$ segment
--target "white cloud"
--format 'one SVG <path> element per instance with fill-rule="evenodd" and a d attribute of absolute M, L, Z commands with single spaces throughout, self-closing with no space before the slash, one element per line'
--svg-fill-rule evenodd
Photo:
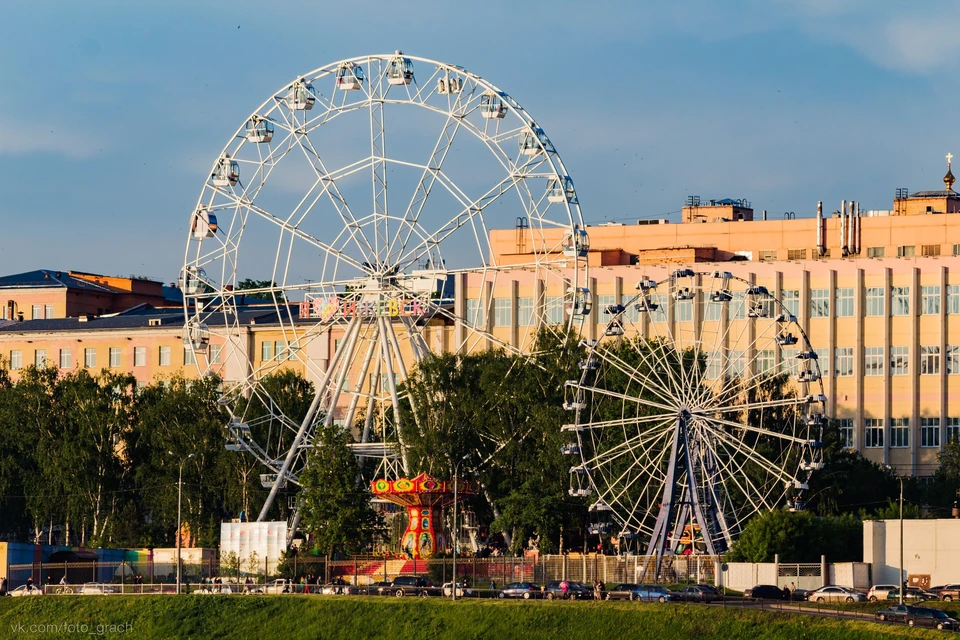
<path fill-rule="evenodd" d="M 76 126 L 58 122 L 41 123 L 20 118 L 13 118 L 6 115 L 0 115 L 0 119 L 14 124 L 5 128 L 4 134 L 0 142 L 0 156 L 7 156 L 37 154 L 50 154 L 71 159 L 80 159 L 89 157 L 103 149 L 103 141 L 96 136 L 94 131 L 83 130 L 77 131 Z"/>

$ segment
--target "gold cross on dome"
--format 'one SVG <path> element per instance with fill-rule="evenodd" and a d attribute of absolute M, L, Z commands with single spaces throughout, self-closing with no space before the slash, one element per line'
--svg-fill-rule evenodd
<path fill-rule="evenodd" d="M 952 153 L 949 153 L 945 156 L 948 161 L 948 168 L 951 164 L 952 158 L 953 157 Z"/>

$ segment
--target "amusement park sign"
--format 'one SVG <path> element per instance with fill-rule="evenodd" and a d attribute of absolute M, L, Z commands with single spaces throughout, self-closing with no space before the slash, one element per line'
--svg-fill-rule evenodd
<path fill-rule="evenodd" d="M 386 317 L 390 318 L 401 317 L 421 317 L 426 314 L 427 306 L 426 301 L 419 298 L 387 298 L 372 300 L 353 299 L 335 295 L 314 298 L 300 303 L 299 312 L 300 318 L 316 318 L 324 321 L 339 318 L 365 317 L 369 318 Z"/>

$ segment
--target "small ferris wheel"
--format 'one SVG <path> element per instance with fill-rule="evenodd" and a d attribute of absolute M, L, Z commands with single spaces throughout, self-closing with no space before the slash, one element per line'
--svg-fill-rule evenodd
<path fill-rule="evenodd" d="M 822 467 L 822 436 L 825 402 L 817 354 L 790 310 L 766 288 L 724 272 L 699 272 L 683 267 L 658 280 L 644 277 L 637 286 L 637 295 L 602 309 L 608 319 L 600 341 L 582 341 L 581 377 L 567 382 L 565 407 L 573 418 L 563 428 L 571 437 L 563 452 L 575 460 L 570 469 L 570 495 L 591 500 L 592 533 L 610 532 L 629 540 L 648 540 L 647 557 L 656 557 L 656 572 L 665 553 L 721 553 L 729 549 L 747 520 L 756 513 L 786 505 L 792 509 L 803 509 L 803 493 L 813 472 Z"/>

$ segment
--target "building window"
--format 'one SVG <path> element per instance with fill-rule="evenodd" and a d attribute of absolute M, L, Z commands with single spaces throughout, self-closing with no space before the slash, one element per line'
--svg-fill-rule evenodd
<path fill-rule="evenodd" d="M 854 309 L 854 290 L 851 288 L 838 288 L 836 291 L 836 317 L 852 317 Z"/>
<path fill-rule="evenodd" d="M 509 298 L 494 298 L 494 327 L 509 327 L 512 323 L 512 311 L 511 304 L 512 300 Z"/>
<path fill-rule="evenodd" d="M 485 314 L 485 307 L 483 299 L 467 299 L 466 320 L 467 324 L 473 327 L 483 328 L 486 327 Z"/>
<path fill-rule="evenodd" d="M 727 352 L 728 358 L 728 378 L 743 378 L 745 374 L 745 367 L 746 363 L 743 350 L 731 350 Z"/>
<path fill-rule="evenodd" d="M 274 346 L 274 355 L 276 360 L 281 361 L 285 360 L 290 359 L 290 352 L 287 348 L 287 343 L 284 341 L 275 341 Z"/>
<path fill-rule="evenodd" d="M 693 309 L 693 300 L 681 300 L 676 302 L 676 306 L 675 310 L 677 322 L 692 322 L 693 318 L 692 308 Z"/>
<path fill-rule="evenodd" d="M 770 374 L 774 373 L 775 365 L 775 354 L 773 350 L 762 350 L 757 352 L 757 374 L 760 375 Z"/>
<path fill-rule="evenodd" d="M 938 375 L 940 371 L 940 346 L 920 346 L 920 371 L 921 375 Z"/>
<path fill-rule="evenodd" d="M 44 319 L 54 319 L 54 305 L 50 304 L 44 305 Z"/>
<path fill-rule="evenodd" d="M 221 364 L 222 350 L 222 345 L 208 345 L 209 353 L 209 364 Z"/>
<path fill-rule="evenodd" d="M 812 289 L 810 292 L 810 318 L 816 318 L 829 317 L 829 312 L 830 302 L 828 289 Z"/>
<path fill-rule="evenodd" d="M 35 352 L 34 366 L 38 368 L 46 368 L 46 349 L 37 349 Z"/>
<path fill-rule="evenodd" d="M 96 368 L 96 350 L 93 348 L 84 348 L 84 367 L 89 368 Z"/>
<path fill-rule="evenodd" d="M 946 371 L 947 375 L 951 375 L 960 373 L 960 346 L 954 345 L 946 345 L 945 362 Z"/>
<path fill-rule="evenodd" d="M 264 341 L 261 346 L 261 359 L 264 363 L 273 359 L 273 343 L 269 341 Z"/>
<path fill-rule="evenodd" d="M 727 305 L 727 315 L 729 321 L 737 320 L 741 320 L 745 318 L 745 305 L 746 301 L 744 292 L 740 291 L 738 292 L 732 292 L 733 299 L 725 304 Z"/>
<path fill-rule="evenodd" d="M 705 378 L 711 380 L 719 379 L 722 375 L 722 356 L 720 352 L 715 351 L 705 353 Z"/>
<path fill-rule="evenodd" d="M 949 417 L 946 419 L 945 432 L 945 436 L 946 444 L 955 441 L 960 441 L 960 418 L 956 417 Z"/>
<path fill-rule="evenodd" d="M 897 252 L 898 257 L 915 257 L 915 245 L 903 245 L 898 247 Z"/>
<path fill-rule="evenodd" d="M 910 287 L 891 287 L 891 316 L 905 316 L 910 314 Z"/>
<path fill-rule="evenodd" d="M 795 317 L 799 317 L 799 302 L 800 298 L 799 294 L 799 290 L 783 290 L 782 292 L 781 301 L 784 307 L 789 313 Z"/>
<path fill-rule="evenodd" d="M 798 375 L 803 366 L 800 360 L 796 357 L 797 353 L 797 350 L 782 349 L 781 354 L 782 358 L 781 363 L 781 373 L 786 374 L 790 376 L 794 376 Z"/>
<path fill-rule="evenodd" d="M 905 448 L 909 447 L 909 418 L 892 418 L 890 422 L 890 447 L 895 448 Z"/>
<path fill-rule="evenodd" d="M 864 437 L 864 446 L 867 448 L 882 448 L 884 439 L 884 430 L 883 421 L 879 419 L 870 418 L 865 420 Z"/>
<path fill-rule="evenodd" d="M 884 257 L 885 253 L 885 247 L 867 247 L 867 257 L 875 258 L 876 257 Z"/>
<path fill-rule="evenodd" d="M 920 443 L 921 447 L 940 447 L 940 418 L 930 417 L 932 418 L 920 418 Z"/>
<path fill-rule="evenodd" d="M 851 449 L 854 447 L 854 430 L 853 419 L 847 418 L 836 420 L 840 431 L 840 440 L 844 448 Z"/>
<path fill-rule="evenodd" d="M 555 325 L 564 324 L 564 316 L 563 301 L 562 297 L 546 297 L 545 301 L 544 316 L 546 324 Z M 470 317 L 468 307 L 468 322 Z M 469 308 L 469 299 L 468 306 Z"/>
<path fill-rule="evenodd" d="M 802 260 L 806 259 L 807 249 L 788 249 L 788 253 L 787 260 Z"/>
<path fill-rule="evenodd" d="M 941 248 L 940 245 L 922 245 L 922 256 L 939 256 L 941 252 Z"/>
<path fill-rule="evenodd" d="M 705 297 L 703 302 L 704 306 L 704 321 L 720 321 L 722 317 L 725 304 L 732 304 L 728 303 L 710 301 L 709 297 Z"/>
<path fill-rule="evenodd" d="M 117 368 L 121 366 L 121 348 L 117 347 L 111 347 L 109 350 L 109 366 L 112 368 Z"/>
<path fill-rule="evenodd" d="M 22 354 L 21 350 L 10 350 L 10 370 L 17 370 L 22 369 Z"/>
<path fill-rule="evenodd" d="M 866 307 L 865 316 L 880 316 L 884 315 L 884 289 L 879 287 L 867 287 L 865 294 Z"/>
<path fill-rule="evenodd" d="M 43 313 L 44 305 L 32 305 L 31 315 L 31 319 L 35 320 L 38 319 L 43 319 Z"/>
<path fill-rule="evenodd" d="M 883 376 L 885 371 L 884 360 L 884 349 L 881 345 L 877 347 L 864 347 L 864 375 L 869 376 Z"/>
<path fill-rule="evenodd" d="M 60 349 L 59 356 L 59 365 L 61 369 L 68 369 L 72 367 L 72 354 L 70 349 Z"/>
<path fill-rule="evenodd" d="M 777 260 L 777 250 L 759 250 L 759 261 L 773 261 Z"/>
<path fill-rule="evenodd" d="M 926 315 L 938 315 L 940 312 L 940 286 L 923 286 L 921 289 L 921 314 Z"/>
<path fill-rule="evenodd" d="M 909 375 L 909 346 L 890 347 L 890 375 Z"/>
<path fill-rule="evenodd" d="M 196 356 L 195 352 L 191 346 L 183 346 L 183 359 L 184 365 L 196 365 Z"/>
<path fill-rule="evenodd" d="M 140 346 L 134 348 L 134 367 L 146 366 L 146 347 Z"/>
<path fill-rule="evenodd" d="M 170 366 L 171 362 L 171 346 L 159 346 L 159 366 Z"/>
<path fill-rule="evenodd" d="M 952 247 L 952 254 L 956 256 L 960 254 L 960 244 L 954 244 Z"/>
<path fill-rule="evenodd" d="M 836 371 L 835 375 L 838 377 L 847 377 L 853 375 L 853 368 L 854 363 L 853 348 L 838 348 L 835 349 L 835 361 Z"/>
<path fill-rule="evenodd" d="M 949 285 L 947 288 L 946 310 L 947 314 L 960 314 L 960 285 Z"/>
<path fill-rule="evenodd" d="M 533 326 L 534 322 L 534 306 L 532 297 L 526 297 L 524 298 L 518 298 L 518 326 Z"/>
<path fill-rule="evenodd" d="M 612 295 L 596 296 L 596 303 L 598 311 L 598 315 L 600 323 L 606 323 L 613 317 L 607 310 L 608 307 L 616 304 L 616 297 Z"/>

